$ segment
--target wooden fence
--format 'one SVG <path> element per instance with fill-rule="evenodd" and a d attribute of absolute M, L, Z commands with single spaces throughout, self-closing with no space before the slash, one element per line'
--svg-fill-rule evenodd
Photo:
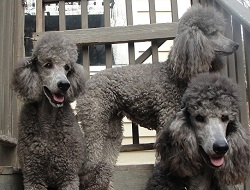
<path fill-rule="evenodd" d="M 150 24 L 146 25 L 134 25 L 133 20 L 133 11 L 132 0 L 125 0 L 127 26 L 111 27 L 110 14 L 110 10 L 111 0 L 103 0 L 104 12 L 104 27 L 98 28 L 88 28 L 88 0 L 79 0 L 81 7 L 81 29 L 75 30 L 66 30 L 65 2 L 71 1 L 55 0 L 36 0 L 36 32 L 33 36 L 35 41 L 45 30 L 45 17 L 44 12 L 46 4 L 55 3 L 59 3 L 59 30 L 70 36 L 81 49 L 82 62 L 85 69 L 90 73 L 89 45 L 105 45 L 105 62 L 106 68 L 112 68 L 112 44 L 127 43 L 129 64 L 142 64 L 146 59 L 152 55 L 152 62 L 158 62 L 159 58 L 158 49 L 165 41 L 174 39 L 177 30 L 178 12 L 177 0 L 165 0 L 170 1 L 171 7 L 172 23 L 156 23 L 155 0 L 148 0 Z M 0 98 L 0 111 L 1 115 L 0 132 L 0 166 L 13 166 L 17 166 L 15 151 L 17 128 L 17 122 L 18 102 L 9 88 L 10 74 L 14 66 L 19 60 L 23 58 L 23 28 L 24 18 L 23 9 L 21 1 L 16 1 L 2 0 L 2 4 L 0 7 L 0 23 L 2 27 L 0 29 L 0 65 L 1 69 L 0 84 L 1 91 Z M 191 0 L 191 4 L 200 3 L 203 5 L 211 5 L 215 7 L 224 14 L 227 21 L 225 35 L 237 42 L 240 46 L 237 52 L 226 59 L 227 65 L 223 71 L 224 74 L 234 79 L 241 86 L 243 100 L 241 108 L 240 118 L 242 123 L 247 127 L 248 126 L 249 110 L 247 103 L 250 99 L 250 16 L 250 11 L 243 7 L 240 3 L 235 0 Z M 122 151 L 148 149 L 152 149 L 152 144 L 146 145 L 140 145 L 139 138 L 138 125 L 132 124 L 133 136 L 133 145 L 123 147 Z M 135 42 L 151 41 L 151 45 L 144 53 L 137 58 L 135 56 Z M 249 182 L 247 182 L 243 189 L 250 190 Z M 6 169 L 0 169 L 0 174 L 7 170 L 9 172 L 8 167 L 3 167 Z M 150 165 L 149 169 L 153 168 Z M 11 174 L 11 172 L 6 173 Z"/>

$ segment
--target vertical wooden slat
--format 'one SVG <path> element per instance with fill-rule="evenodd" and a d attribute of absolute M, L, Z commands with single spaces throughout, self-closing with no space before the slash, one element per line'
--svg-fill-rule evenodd
<path fill-rule="evenodd" d="M 88 28 L 88 11 L 87 7 L 88 5 L 88 1 L 86 0 L 81 0 L 81 27 L 84 29 Z M 89 52 L 89 46 L 82 46 L 82 50 L 81 48 L 82 54 L 83 66 L 85 70 L 86 70 L 88 74 L 88 79 L 90 76 L 90 69 Z"/>
<path fill-rule="evenodd" d="M 64 0 L 60 0 L 59 3 L 59 30 L 62 31 L 66 30 L 66 26 L 65 11 L 65 2 Z"/>
<path fill-rule="evenodd" d="M 13 22 L 12 24 L 13 16 L 12 12 L 13 8 L 13 4 L 11 1 L 7 1 L 6 4 L 6 10 L 4 28 L 5 28 L 4 35 L 4 48 L 5 54 L 4 52 L 3 59 L 5 63 L 6 63 L 4 67 L 4 72 L 1 74 L 4 76 L 3 81 L 3 87 L 4 103 L 3 108 L 4 106 L 4 115 L 2 115 L 2 117 L 4 121 L 3 130 L 5 135 L 11 136 L 9 119 L 11 118 L 11 114 L 10 113 L 11 111 L 9 103 L 10 103 L 9 81 L 10 68 L 11 58 L 12 57 L 11 52 L 12 54 L 11 48 L 12 40 L 11 35 L 13 27 Z"/>
<path fill-rule="evenodd" d="M 155 4 L 155 0 L 148 0 L 149 4 L 149 10 L 150 20 L 150 24 L 156 23 L 156 15 Z M 158 50 L 157 41 L 153 41 L 151 42 L 152 56 L 152 61 L 153 63 L 157 63 L 159 59 L 158 56 Z"/>
<path fill-rule="evenodd" d="M 23 49 L 23 36 L 24 28 L 20 24 L 21 21 L 24 25 L 24 18 L 23 20 L 24 13 L 20 15 L 20 11 L 23 10 L 22 3 L 21 1 L 14 1 L 4 0 L 1 2 L 0 15 L 0 23 L 2 27 L 0 30 L 0 43 L 3 45 L 0 45 L 0 53 L 1 51 L 0 64 L 1 68 L 5 68 L 0 70 L 1 74 L 1 85 L 0 83 L 1 91 L 0 98 L 1 104 L 1 118 L 0 129 L 1 135 L 4 135 L 13 140 L 12 136 L 16 137 L 17 131 L 17 109 L 16 100 L 10 87 L 11 76 L 15 62 Z M 2 166 L 10 165 L 17 166 L 17 159 L 15 146 L 10 147 L 0 146 L 0 164 Z M 16 43 L 15 39 L 22 39 L 22 43 Z"/>
<path fill-rule="evenodd" d="M 126 13 L 127 21 L 127 25 L 133 25 L 133 15 L 132 4 L 132 0 L 126 0 Z M 129 64 L 135 64 L 135 56 L 134 43 L 129 42 L 128 45 L 129 62 Z"/>
<path fill-rule="evenodd" d="M 223 9 L 221 10 L 224 15 L 224 16 L 228 17 L 226 23 L 224 35 L 228 37 L 229 35 L 230 30 L 231 32 L 232 30 L 231 25 L 231 20 L 229 15 L 227 15 L 227 12 Z M 225 64 L 223 68 L 222 69 L 221 73 L 226 76 L 228 76 L 228 63 L 229 59 L 227 55 L 226 57 L 222 57 Z M 231 33 L 231 37 L 232 35 L 232 31 Z M 234 57 L 233 54 L 232 57 Z M 230 38 L 232 39 L 232 37 Z"/>
<path fill-rule="evenodd" d="M 177 22 L 178 20 L 178 9 L 177 0 L 171 0 L 171 10 L 172 18 L 172 22 Z"/>
<path fill-rule="evenodd" d="M 44 10 L 45 7 L 42 0 L 36 0 L 36 32 L 41 32 L 45 31 L 45 25 Z"/>
<path fill-rule="evenodd" d="M 237 77 L 237 81 L 239 85 L 242 90 L 241 91 L 242 103 L 240 111 L 240 116 L 241 122 L 244 126 L 248 126 L 248 119 L 246 105 L 246 94 L 245 77 L 243 55 L 242 40 L 241 25 L 234 19 L 232 19 L 233 31 L 233 40 L 239 44 L 239 47 L 235 54 L 236 66 Z"/>
<path fill-rule="evenodd" d="M 12 115 L 12 110 L 13 108 L 11 103 L 12 101 L 12 93 L 10 87 L 12 70 L 13 58 L 13 46 L 12 48 L 13 40 L 14 26 L 14 19 L 15 14 L 14 12 L 15 4 L 13 1 L 10 5 L 10 11 L 9 9 L 10 15 L 9 19 L 10 18 L 12 18 L 9 22 L 10 27 L 8 33 L 8 35 L 4 36 L 9 38 L 9 48 L 8 57 L 9 55 L 8 62 L 8 69 L 6 73 L 5 71 L 6 78 L 5 76 L 6 84 L 6 89 L 7 93 L 6 102 L 8 103 L 8 107 L 6 115 L 7 115 L 6 120 L 7 126 L 6 124 L 7 130 L 7 134 L 12 137 L 13 136 L 12 119 L 11 121 Z"/>
<path fill-rule="evenodd" d="M 1 23 L 2 27 L 0 27 L 0 68 L 4 68 L 4 53 L 3 53 L 5 48 L 3 47 L 5 46 L 4 43 L 5 27 L 4 22 L 5 24 L 6 8 L 6 1 L 8 0 L 4 0 L 1 2 L 0 11 L 0 25 Z M 1 117 L 4 116 L 5 111 L 4 110 L 4 104 L 3 87 L 3 83 L 4 77 L 2 73 L 5 70 L 1 69 L 0 72 L 1 72 L 0 77 L 0 86 L 1 90 L 0 97 L 0 113 Z M 4 121 L 5 120 L 1 119 L 0 124 L 0 135 L 4 133 Z"/>
<path fill-rule="evenodd" d="M 126 13 L 127 21 L 127 25 L 133 25 L 133 15 L 132 4 L 132 0 L 126 0 Z M 133 123 L 132 124 L 132 138 L 133 144 L 139 144 L 139 129 L 137 124 Z M 132 42 L 128 43 L 129 62 L 129 64 L 135 64 L 135 54 L 134 43 L 130 43 Z"/>
<path fill-rule="evenodd" d="M 110 27 L 110 0 L 104 0 L 104 26 L 106 27 Z M 106 59 L 106 68 L 112 68 L 112 52 L 111 48 L 112 48 L 111 44 L 107 44 L 105 45 Z"/>
<path fill-rule="evenodd" d="M 248 104 L 248 113 L 250 113 L 250 32 L 245 29 L 243 29 L 244 39 L 244 43 L 245 59 L 246 68 L 247 84 L 247 94 L 248 98 L 247 96 Z M 249 117 L 250 119 L 250 116 Z"/>
<path fill-rule="evenodd" d="M 24 48 L 24 23 L 25 19 L 24 12 L 24 7 L 22 6 L 22 2 L 16 1 L 15 2 L 15 7 L 14 16 L 15 14 L 14 21 L 14 31 L 12 34 L 14 41 L 12 45 L 13 53 L 13 62 L 11 67 L 11 73 L 13 72 L 17 64 L 19 64 L 20 61 L 24 59 L 25 55 Z M 18 116 L 18 110 L 19 110 L 21 106 L 21 102 L 18 100 L 17 99 L 16 94 L 12 91 L 11 90 L 12 108 L 12 125 L 13 137 L 17 138 L 18 128 L 17 130 Z"/>
<path fill-rule="evenodd" d="M 88 7 L 87 9 L 88 5 L 88 1 L 86 0 L 81 0 L 81 25 L 82 29 L 84 29 L 88 28 Z"/>
<path fill-rule="evenodd" d="M 228 76 L 233 80 L 236 82 L 236 74 L 235 70 L 236 72 L 235 59 L 234 54 L 232 54 L 227 56 L 227 62 Z M 224 16 L 226 20 L 225 35 L 227 38 L 232 39 L 233 39 L 233 35 L 231 21 L 231 15 L 225 11 L 224 12 Z"/>

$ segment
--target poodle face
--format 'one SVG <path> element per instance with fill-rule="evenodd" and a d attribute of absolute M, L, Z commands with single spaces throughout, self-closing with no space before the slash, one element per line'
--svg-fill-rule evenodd
<path fill-rule="evenodd" d="M 27 102 L 36 102 L 41 101 L 43 97 L 47 98 L 52 106 L 57 107 L 61 107 L 65 101 L 71 102 L 84 90 L 84 86 L 85 76 L 82 66 L 76 63 L 78 53 L 77 52 L 77 46 L 63 36 L 63 35 L 56 33 L 47 33 L 38 40 L 36 44 L 31 58 L 25 61 L 14 71 L 12 84 L 14 89 L 23 100 Z"/>
<path fill-rule="evenodd" d="M 213 169 L 219 180 L 226 184 L 236 184 L 241 183 L 245 180 L 249 173 L 248 165 L 250 156 L 249 141 L 249 133 L 248 128 L 241 125 L 237 118 L 239 111 L 239 91 L 237 85 L 227 78 L 215 73 L 203 73 L 192 79 L 182 98 L 182 108 L 171 122 L 163 128 L 157 139 L 156 146 L 157 151 L 161 158 L 161 166 L 181 177 L 194 176 L 206 168 L 204 165 L 208 166 Z"/>
<path fill-rule="evenodd" d="M 230 118 L 232 120 L 234 119 L 227 110 L 223 110 L 219 109 L 209 101 L 200 103 L 200 107 L 196 109 L 190 108 L 186 108 L 188 109 L 189 117 L 192 127 L 195 133 L 201 154 L 204 160 L 209 166 L 214 167 L 220 167 L 224 162 L 224 156 L 228 150 L 229 146 L 226 137 L 226 133 Z M 214 109 L 208 108 L 213 105 Z"/>
<path fill-rule="evenodd" d="M 203 8 L 200 6 L 194 6 L 193 8 L 192 6 L 192 11 L 188 11 L 185 13 L 180 21 L 179 26 L 178 33 L 181 33 L 187 31 L 188 31 L 194 34 L 192 35 L 196 35 L 199 33 L 203 36 L 205 41 L 210 45 L 211 50 L 216 54 L 228 55 L 236 51 L 237 50 L 239 45 L 235 42 L 227 38 L 223 35 L 225 23 L 223 18 L 221 14 L 217 12 L 212 8 Z M 202 9 L 203 11 L 200 10 Z"/>
<path fill-rule="evenodd" d="M 65 99 L 65 96 L 67 96 L 67 92 L 70 86 L 70 82 L 67 77 L 68 74 L 71 70 L 73 66 L 72 67 L 73 64 L 65 62 L 62 60 L 58 60 L 57 56 L 55 59 L 49 58 L 43 62 L 38 61 L 37 66 L 38 73 L 41 79 L 43 88 L 43 92 L 44 94 L 48 99 L 52 106 L 56 107 L 60 107 L 62 106 Z"/>
<path fill-rule="evenodd" d="M 237 88 L 231 83 L 224 78 L 217 75 L 206 75 L 202 74 L 201 77 L 198 77 L 199 83 L 196 78 L 196 80 L 192 81 L 185 93 L 183 97 L 183 106 L 184 104 L 187 120 L 190 120 L 190 125 L 195 134 L 197 142 L 199 148 L 199 152 L 204 160 L 209 166 L 214 167 L 221 167 L 225 160 L 225 155 L 229 149 L 229 145 L 227 139 L 228 131 L 232 129 L 230 129 L 230 123 L 237 121 L 237 116 L 239 107 L 238 103 L 239 99 L 237 93 Z"/>
<path fill-rule="evenodd" d="M 222 15 L 214 9 L 210 7 L 205 8 L 199 5 L 195 5 L 186 12 L 182 17 L 179 22 L 177 34 L 170 52 L 169 57 L 169 63 L 172 64 L 173 76 L 185 80 L 189 80 L 201 73 L 212 71 L 220 71 L 223 67 L 223 62 L 217 57 L 228 55 L 234 53 L 238 49 L 239 45 L 235 42 L 230 39 L 225 37 L 223 34 L 225 23 Z"/>

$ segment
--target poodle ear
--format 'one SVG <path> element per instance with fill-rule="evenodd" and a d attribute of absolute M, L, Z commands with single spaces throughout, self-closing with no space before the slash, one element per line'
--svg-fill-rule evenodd
<path fill-rule="evenodd" d="M 83 68 L 83 66 L 79 64 L 75 63 L 74 62 L 72 70 L 68 73 L 68 79 L 70 82 L 70 87 L 68 91 L 68 98 L 70 102 L 74 101 L 81 93 L 84 93 L 85 89 L 85 83 L 87 75 L 87 74 Z"/>
<path fill-rule="evenodd" d="M 40 100 L 42 96 L 42 83 L 38 73 L 37 73 L 35 65 L 36 60 L 34 59 L 25 59 L 14 71 L 12 77 L 12 84 L 11 84 L 13 89 L 23 101 L 28 102 L 35 102 Z"/>
<path fill-rule="evenodd" d="M 249 169 L 250 156 L 249 139 L 249 131 L 248 126 L 242 126 L 240 122 L 239 121 L 235 121 L 230 123 L 229 124 L 227 130 L 227 140 L 229 145 L 229 149 L 225 156 L 225 162 L 222 166 L 220 170 L 216 173 L 218 179 L 220 179 L 223 183 L 227 185 L 232 184 L 230 185 L 243 183 L 249 176 Z"/>
<path fill-rule="evenodd" d="M 181 110 L 181 111 L 177 113 L 175 118 L 173 120 L 170 125 L 164 126 L 157 139 L 156 144 L 156 149 L 161 159 L 160 164 L 163 168 L 167 168 L 172 172 L 182 177 L 195 175 L 199 170 L 201 166 L 201 158 L 198 152 L 198 146 L 195 135 L 187 119 L 187 114 L 185 110 Z"/>
<path fill-rule="evenodd" d="M 211 63 L 214 58 L 213 50 L 208 39 L 204 35 L 202 31 L 197 28 L 199 27 L 193 26 L 194 27 L 189 27 L 185 30 L 179 32 L 175 39 L 169 55 L 169 63 L 172 68 L 174 77 L 181 78 L 179 79 L 189 80 L 198 74 L 202 72 L 208 72 L 211 67 Z"/>

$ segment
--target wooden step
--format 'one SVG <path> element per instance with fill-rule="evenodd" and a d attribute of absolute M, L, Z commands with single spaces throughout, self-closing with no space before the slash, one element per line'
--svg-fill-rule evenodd
<path fill-rule="evenodd" d="M 140 190 L 144 189 L 149 176 L 153 168 L 153 164 L 145 164 L 141 165 L 120 165 L 116 166 L 116 170 L 114 174 L 114 186 L 115 190 Z M 21 171 L 19 168 L 15 168 L 11 166 L 0 166 L 0 190 L 23 190 L 22 181 L 22 176 Z"/>

